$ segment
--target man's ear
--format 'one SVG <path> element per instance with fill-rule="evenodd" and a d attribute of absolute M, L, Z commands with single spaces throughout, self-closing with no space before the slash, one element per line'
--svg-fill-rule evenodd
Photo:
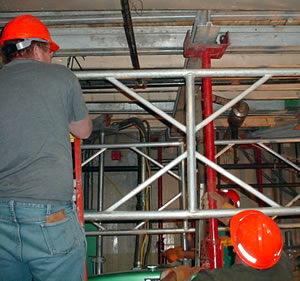
<path fill-rule="evenodd" d="M 37 44 L 34 44 L 33 48 L 32 49 L 32 57 L 33 59 L 38 61 L 42 61 L 42 52 L 41 48 L 39 48 Z"/>

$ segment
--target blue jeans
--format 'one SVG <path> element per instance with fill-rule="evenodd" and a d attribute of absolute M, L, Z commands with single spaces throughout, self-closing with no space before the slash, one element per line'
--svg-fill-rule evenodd
<path fill-rule="evenodd" d="M 64 205 L 60 206 L 56 206 L 47 204 L 37 204 L 14 201 L 6 201 L 0 200 L 0 281 L 84 281 L 84 266 L 86 255 L 86 244 L 84 232 L 78 221 L 75 209 L 72 202 L 68 202 Z M 65 210 L 58 213 L 59 210 Z M 58 216 L 53 215 L 49 216 L 54 213 Z"/>

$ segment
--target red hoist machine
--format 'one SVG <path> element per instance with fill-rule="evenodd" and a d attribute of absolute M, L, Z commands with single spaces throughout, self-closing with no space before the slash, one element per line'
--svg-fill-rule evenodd
<path fill-rule="evenodd" d="M 215 43 L 195 43 L 191 42 L 190 32 L 188 32 L 184 42 L 184 57 L 189 58 L 198 58 L 202 60 L 202 69 L 211 69 L 211 59 L 219 59 L 224 55 L 225 51 L 229 45 L 229 33 L 226 33 L 219 44 Z M 219 237 L 218 236 L 218 222 L 216 218 L 209 219 L 209 232 L 207 241 L 207 245 L 209 257 L 207 264 L 203 264 L 203 266 L 211 269 L 223 267 L 223 253 Z M 202 84 L 202 95 L 204 111 L 204 118 L 208 117 L 213 113 L 212 90 L 212 81 L 211 77 L 204 77 Z M 214 128 L 213 120 L 204 127 L 205 156 L 211 161 L 215 162 Z M 206 172 L 206 178 L 207 192 L 216 191 L 216 171 L 207 165 Z M 209 197 L 209 209 L 216 209 L 216 201 Z"/>

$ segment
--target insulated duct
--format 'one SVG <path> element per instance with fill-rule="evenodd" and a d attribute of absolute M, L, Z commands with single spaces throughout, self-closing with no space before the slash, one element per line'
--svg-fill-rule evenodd
<path fill-rule="evenodd" d="M 240 128 L 248 114 L 249 110 L 249 107 L 247 103 L 243 101 L 240 101 L 232 107 L 229 115 L 227 120 L 229 125 L 229 126 L 224 135 L 224 139 L 237 139 L 238 137 L 238 129 Z M 213 102 L 217 104 L 223 105 L 227 104 L 230 100 L 225 98 L 213 95 Z"/>

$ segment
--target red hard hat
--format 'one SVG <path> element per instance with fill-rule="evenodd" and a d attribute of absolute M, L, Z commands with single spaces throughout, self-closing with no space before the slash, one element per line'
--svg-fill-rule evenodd
<path fill-rule="evenodd" d="M 4 45 L 5 41 L 9 40 L 20 39 L 30 39 L 30 38 L 46 40 L 50 45 L 50 51 L 53 52 L 57 51 L 60 47 L 51 39 L 50 34 L 48 29 L 40 20 L 35 17 L 31 15 L 22 15 L 15 18 L 8 22 L 2 31 L 2 35 L 0 41 L 0 46 Z"/>
<path fill-rule="evenodd" d="M 283 247 L 282 236 L 279 228 L 273 220 L 259 211 L 253 210 L 245 210 L 233 216 L 230 222 L 230 230 L 232 243 L 236 253 L 243 262 L 251 267 L 258 269 L 265 269 L 271 267 L 277 263 L 281 256 Z"/>
<path fill-rule="evenodd" d="M 235 207 L 238 208 L 240 207 L 240 197 L 239 195 L 235 190 L 231 189 L 225 190 L 227 189 L 222 189 L 224 190 L 219 190 L 218 192 L 219 194 L 228 196 L 234 203 Z"/>

